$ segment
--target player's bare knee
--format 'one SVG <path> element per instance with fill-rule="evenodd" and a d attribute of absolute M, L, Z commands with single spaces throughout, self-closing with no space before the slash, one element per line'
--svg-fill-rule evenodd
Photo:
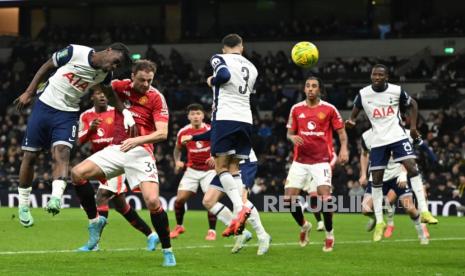
<path fill-rule="evenodd" d="M 71 149 L 67 146 L 63 145 L 57 145 L 54 147 L 53 154 L 53 160 L 59 164 L 67 163 L 69 162 Z"/>
<path fill-rule="evenodd" d="M 79 165 L 74 167 L 71 170 L 71 178 L 72 182 L 74 185 L 78 185 L 81 184 L 82 181 L 85 180 L 84 172 Z"/>
<path fill-rule="evenodd" d="M 208 197 L 204 197 L 202 200 L 202 202 L 203 206 L 207 209 L 211 209 L 214 205 L 216 203 L 213 199 Z"/>
<path fill-rule="evenodd" d="M 153 195 L 151 195 L 144 198 L 145 200 L 146 205 L 149 210 L 157 210 L 160 206 L 160 202 L 157 196 Z"/>

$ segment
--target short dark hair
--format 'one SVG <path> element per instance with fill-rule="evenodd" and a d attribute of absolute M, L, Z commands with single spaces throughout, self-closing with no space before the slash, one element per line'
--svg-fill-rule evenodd
<path fill-rule="evenodd" d="M 157 70 L 157 67 L 155 63 L 149 60 L 145 59 L 141 59 L 136 61 L 135 61 L 132 66 L 132 73 L 136 74 L 139 71 L 153 72 L 155 74 Z"/>
<path fill-rule="evenodd" d="M 193 103 L 193 104 L 188 105 L 186 109 L 188 113 L 191 111 L 195 111 L 199 110 L 203 112 L 204 113 L 205 113 L 204 109 L 202 105 L 197 103 Z"/>
<path fill-rule="evenodd" d="M 372 68 L 372 70 L 376 68 L 380 68 L 384 69 L 387 75 L 389 75 L 389 70 L 387 66 L 383 64 L 375 64 Z"/>
<path fill-rule="evenodd" d="M 234 34 L 229 34 L 225 36 L 222 40 L 223 45 L 228 47 L 232 48 L 242 43 L 242 39 L 238 34 L 232 33 Z"/>
<path fill-rule="evenodd" d="M 111 48 L 112 50 L 121 52 L 123 56 L 123 61 L 122 59 L 123 64 L 131 64 L 132 61 L 130 55 L 130 51 L 128 47 L 124 44 L 120 42 L 116 42 L 112 44 L 107 48 Z"/>
<path fill-rule="evenodd" d="M 306 80 L 306 81 L 309 80 L 315 80 L 319 83 L 318 84 L 320 90 L 320 94 L 325 95 L 325 93 L 326 93 L 324 84 L 321 78 L 314 76 L 308 76 Z"/>

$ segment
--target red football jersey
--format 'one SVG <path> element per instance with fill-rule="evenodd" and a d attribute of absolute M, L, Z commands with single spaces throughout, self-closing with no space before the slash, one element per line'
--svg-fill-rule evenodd
<path fill-rule="evenodd" d="M 210 141 L 190 141 L 185 145 L 187 150 L 187 166 L 197 170 L 201 170 L 206 171 L 212 169 L 206 164 L 206 160 L 210 157 Z M 201 134 L 209 130 L 210 130 L 210 125 L 204 123 L 199 129 L 194 129 L 191 124 L 187 125 L 180 130 L 177 135 L 177 143 L 178 147 L 184 147 L 181 143 L 181 137 L 185 135 L 194 135 Z"/>
<path fill-rule="evenodd" d="M 113 107 L 109 106 L 105 112 L 97 113 L 94 108 L 89 109 L 82 113 L 80 117 L 80 127 L 78 135 L 80 144 L 84 144 L 89 141 L 91 141 L 92 151 L 94 153 L 104 148 L 109 145 L 113 140 L 114 128 L 114 122 L 115 112 Z M 100 124 L 96 130 L 90 132 L 90 125 L 96 118 L 100 118 L 102 120 Z"/>
<path fill-rule="evenodd" d="M 294 130 L 296 134 L 303 138 L 304 142 L 303 146 L 294 146 L 294 160 L 300 163 L 307 164 L 311 164 L 327 162 L 331 162 L 333 150 L 332 135 L 333 130 L 341 129 L 345 126 L 342 119 L 336 108 L 332 105 L 324 101 L 320 100 L 319 106 L 309 107 L 305 101 L 295 104 L 292 108 L 289 117 L 287 128 Z"/>
<path fill-rule="evenodd" d="M 131 112 L 136 123 L 139 135 L 142 136 L 150 134 L 156 131 L 155 126 L 155 122 L 168 122 L 169 118 L 168 108 L 164 96 L 156 88 L 152 87 L 144 94 L 141 94 L 133 90 L 132 86 L 132 82 L 129 78 L 124 80 L 116 80 L 112 81 L 112 87 L 124 104 L 127 109 Z M 113 144 L 120 144 L 129 137 L 124 128 L 123 120 L 123 116 L 121 112 L 117 111 L 115 113 L 115 126 Z M 143 145 L 153 151 L 153 144 Z"/>

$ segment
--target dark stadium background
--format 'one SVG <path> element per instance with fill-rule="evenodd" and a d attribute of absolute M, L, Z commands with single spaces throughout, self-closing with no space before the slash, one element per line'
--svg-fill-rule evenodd
<path fill-rule="evenodd" d="M 134 58 L 147 58 L 157 62 L 158 68 L 155 86 L 161 90 L 167 99 L 171 114 L 169 140 L 156 146 L 156 155 L 163 194 L 170 195 L 175 193 L 180 176 L 174 174 L 172 151 L 177 131 L 187 123 L 184 109 L 189 103 L 198 102 L 209 108 L 212 100 L 211 92 L 205 84 L 205 77 L 210 74 L 209 57 L 220 50 L 220 40 L 226 33 L 235 32 L 244 37 L 247 57 L 257 66 L 260 76 L 254 97 L 255 147 L 260 163 L 254 194 L 283 194 L 283 185 L 292 156 L 291 146 L 286 140 L 285 124 L 291 106 L 304 98 L 301 89 L 304 78 L 310 74 L 322 77 L 326 84 L 326 99 L 338 107 L 346 119 L 357 90 L 368 84 L 370 68 L 376 63 L 384 63 L 390 68 L 392 81 L 401 85 L 418 100 L 421 112 L 418 129 L 438 157 L 438 163 L 429 162 L 422 154 L 419 159 L 430 201 L 455 202 L 451 205 L 465 204 L 465 172 L 465 59 L 463 53 L 465 46 L 465 7 L 460 0 L 373 0 L 304 1 L 300 0 L 168 1 L 104 1 L 38 1 L 0 1 L 0 190 L 2 207 L 6 205 L 7 194 L 17 192 L 18 171 L 22 156 L 20 146 L 30 108 L 22 113 L 16 112 L 12 102 L 26 87 L 40 65 L 48 59 L 53 52 L 71 43 L 87 45 L 100 49 L 115 41 L 120 41 L 129 45 Z M 361 118 L 357 128 L 348 132 L 350 141 L 350 163 L 344 166 L 337 166 L 334 172 L 334 194 L 339 195 L 359 195 L 363 192 L 358 183 L 360 135 L 370 125 L 365 118 Z M 294 42 L 308 40 L 314 42 L 321 51 L 318 66 L 310 70 L 302 70 L 291 63 L 289 54 Z M 34 189 L 41 194 L 51 191 L 50 156 L 45 152 L 40 157 L 35 170 Z M 74 165 L 90 154 L 86 145 L 75 152 L 73 160 Z M 128 70 L 117 71 L 117 77 L 128 77 Z M 83 101 L 82 110 L 91 107 L 88 99 Z"/>

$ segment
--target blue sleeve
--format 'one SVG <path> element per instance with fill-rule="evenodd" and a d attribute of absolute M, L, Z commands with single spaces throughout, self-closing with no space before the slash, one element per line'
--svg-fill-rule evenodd
<path fill-rule="evenodd" d="M 354 106 L 358 108 L 359 109 L 363 109 L 363 107 L 360 93 L 358 93 L 354 100 Z"/>
<path fill-rule="evenodd" d="M 422 150 L 423 151 L 427 154 L 429 160 L 434 163 L 437 163 L 437 157 L 433 151 L 429 148 L 427 144 L 423 142 L 419 144 L 418 149 Z"/>
<path fill-rule="evenodd" d="M 56 52 L 52 55 L 52 59 L 54 64 L 56 67 L 60 67 L 64 65 L 70 61 L 73 55 L 73 46 L 70 45 L 65 48 Z"/>
<path fill-rule="evenodd" d="M 217 55 L 215 55 L 211 58 L 210 63 L 213 69 L 214 75 L 214 76 L 210 82 L 214 85 L 220 85 L 225 83 L 228 82 L 231 77 L 231 75 L 227 66 L 224 60 L 221 56 Z"/>
<path fill-rule="evenodd" d="M 106 77 L 105 78 L 102 82 L 102 84 L 109 86 L 111 83 L 111 79 L 112 81 L 113 74 L 112 72 L 108 72 Z"/>
<path fill-rule="evenodd" d="M 201 134 L 195 135 L 193 135 L 192 140 L 195 141 L 210 141 L 210 138 L 211 130 L 209 130 Z"/>
<path fill-rule="evenodd" d="M 410 105 L 411 103 L 411 98 L 405 90 L 401 89 L 400 97 L 399 106 L 403 106 L 405 107 Z"/>

